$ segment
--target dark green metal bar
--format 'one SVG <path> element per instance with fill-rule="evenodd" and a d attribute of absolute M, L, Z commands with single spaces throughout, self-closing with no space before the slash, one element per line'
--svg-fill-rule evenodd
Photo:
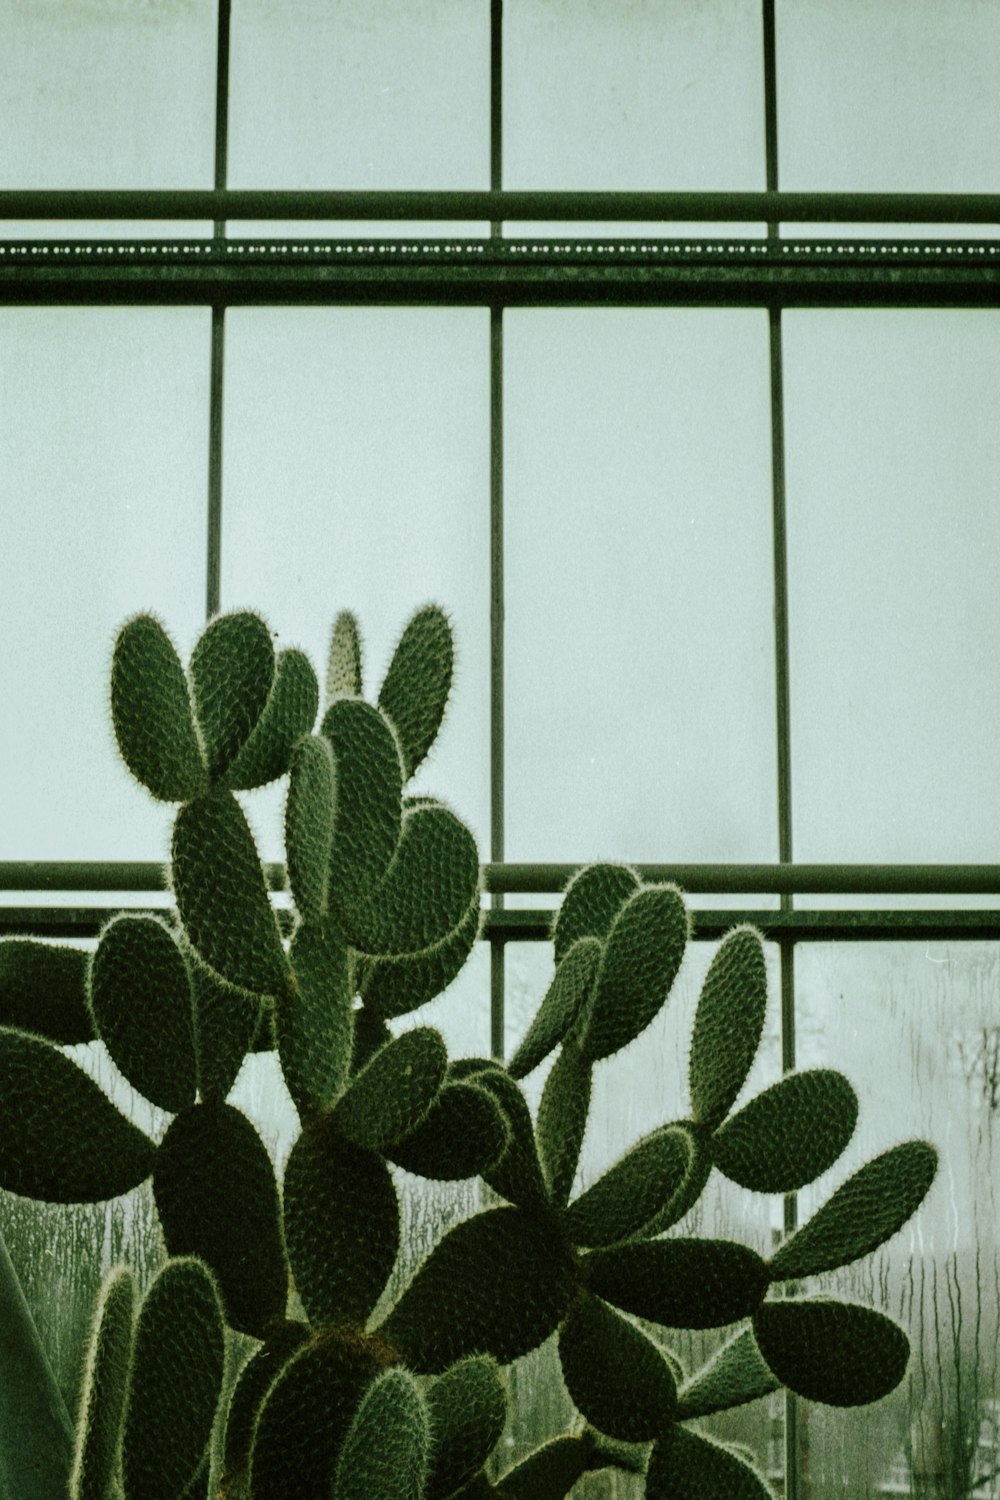
<path fill-rule="evenodd" d="M 85 190 L 13 189 L 0 191 L 0 219 L 80 219 L 261 220 L 322 219 L 552 221 L 858 222 L 1000 223 L 1000 193 L 737 192 L 490 191 L 162 190 Z"/>
<path fill-rule="evenodd" d="M 1000 895 L 1000 864 L 788 864 L 650 863 L 632 862 L 645 882 L 674 882 L 690 893 L 703 894 L 849 894 L 869 896 L 908 894 L 971 895 Z M 168 890 L 167 867 L 156 861 L 0 861 L 0 891 L 87 891 L 146 892 Z M 485 863 L 482 869 L 486 892 L 560 893 L 584 860 L 577 863 Z M 284 890 L 285 875 L 282 863 L 272 862 L 264 866 L 271 890 Z"/>
<path fill-rule="evenodd" d="M 222 502 L 222 492 L 225 307 L 213 306 L 211 314 L 210 383 L 206 565 L 206 618 L 210 619 L 220 610 L 221 592 Z"/>

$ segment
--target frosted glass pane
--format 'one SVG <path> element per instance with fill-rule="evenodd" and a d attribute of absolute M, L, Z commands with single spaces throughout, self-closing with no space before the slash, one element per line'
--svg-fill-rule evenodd
<path fill-rule="evenodd" d="M 711 5 L 692 5 L 689 0 L 661 0 L 656 5 L 622 4 L 620 0 L 507 0 L 504 9 L 504 187 L 522 189 L 756 189 L 764 187 L 763 85 L 760 7 L 756 0 L 718 0 Z"/>
<path fill-rule="evenodd" d="M 788 481 L 793 783 L 796 858 L 803 861 L 993 861 L 1000 839 L 995 750 L 1000 723 L 1000 685 L 993 651 L 1000 620 L 996 582 L 1000 551 L 1000 445 L 996 393 L 1000 376 L 1000 321 L 994 312 L 928 311 L 789 312 L 784 319 L 787 477 Z"/>
<path fill-rule="evenodd" d="M 943 191 L 996 191 L 1000 186 L 1000 117 L 996 108 L 996 80 L 1000 64 L 1000 9 L 988 0 L 951 0 L 947 5 L 915 4 L 910 0 L 778 0 L 776 11 L 780 184 L 786 190 Z"/>
<path fill-rule="evenodd" d="M 4 476 L 5 583 L 2 595 L 0 758 L 4 771 L 0 793 L 0 846 L 5 859 L 157 859 L 166 855 L 170 815 L 128 776 L 116 753 L 108 708 L 110 658 L 115 633 L 127 616 L 149 609 L 160 616 L 185 654 L 194 642 L 204 610 L 206 484 L 210 313 L 199 309 L 5 309 L 0 316 L 0 469 Z"/>
<path fill-rule="evenodd" d="M 237 0 L 233 13 L 229 155 L 230 187 L 419 189 L 486 187 L 489 181 L 489 0 L 420 0 L 404 5 L 392 0 Z"/>
<path fill-rule="evenodd" d="M 686 1065 L 700 988 L 718 944 L 690 943 L 667 1005 L 641 1036 L 595 1068 L 590 1116 L 573 1197 L 592 1184 L 639 1139 L 663 1124 L 691 1117 Z M 734 1240 L 770 1256 L 782 1218 L 782 1199 L 741 1190 L 715 1172 L 699 1202 L 673 1233 Z M 574 1410 L 563 1388 L 556 1351 L 550 1346 L 514 1366 L 514 1388 L 524 1407 L 508 1432 L 509 1457 L 513 1460 L 565 1427 Z M 554 966 L 550 944 L 506 944 L 506 1052 L 510 1055 L 524 1034 L 551 979 Z M 706 1426 L 719 1437 L 747 1445 L 762 1470 L 775 1480 L 782 1471 L 783 1406 L 763 1400 L 713 1419 Z M 763 1041 L 736 1108 L 780 1077 L 780 990 L 778 952 L 770 946 L 766 949 L 769 1001 Z M 701 1366 L 733 1329 L 708 1331 L 662 1330 L 663 1342 L 680 1357 L 688 1374 Z M 534 1114 L 551 1064 L 550 1058 L 525 1080 L 524 1089 Z M 606 1477 L 599 1485 L 595 1475 L 593 1496 L 641 1495 L 641 1489 L 617 1491 Z"/>
<path fill-rule="evenodd" d="M 769 860 L 776 854 L 770 463 L 766 316 L 756 311 L 511 311 L 505 317 L 505 417 L 507 857 L 512 860 Z"/>
<path fill-rule="evenodd" d="M 356 611 L 366 643 L 366 694 L 374 697 L 405 623 L 419 606 L 434 599 L 449 611 L 457 641 L 457 668 L 451 703 L 440 739 L 413 786 L 443 797 L 470 823 L 485 854 L 489 825 L 489 471 L 488 314 L 485 310 L 327 309 L 233 311 L 227 316 L 222 606 L 263 608 L 281 644 L 302 645 L 323 674 L 332 620 L 341 608 Z M 251 811 L 270 858 L 281 854 L 281 789 L 255 797 Z"/>
<path fill-rule="evenodd" d="M 0 186 L 7 188 L 196 188 L 212 186 L 214 154 L 216 7 L 212 0 L 17 0 L 0 0 L 0 115 L 5 123 L 0 142 Z"/>
<path fill-rule="evenodd" d="M 802 1406 L 803 1442 L 816 1494 L 916 1494 L 996 1496 L 996 1475 L 975 1489 L 969 1473 L 988 1474 L 996 1463 L 997 1358 L 1000 1257 L 998 1253 L 996 1166 L 998 1090 L 997 947 L 983 944 L 934 945 L 930 951 L 916 944 L 805 946 L 796 956 L 799 1065 L 842 1068 L 859 1093 L 860 1111 L 856 1135 L 842 1159 L 816 1186 L 800 1193 L 800 1222 L 864 1161 L 907 1138 L 928 1138 L 940 1151 L 939 1174 L 918 1214 L 876 1254 L 818 1280 L 815 1288 L 882 1308 L 908 1329 L 913 1353 L 906 1381 L 896 1393 L 872 1407 L 840 1412 L 814 1405 Z"/>

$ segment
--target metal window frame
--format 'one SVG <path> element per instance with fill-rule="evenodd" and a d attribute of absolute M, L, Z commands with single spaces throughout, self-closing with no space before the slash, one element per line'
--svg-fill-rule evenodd
<path fill-rule="evenodd" d="M 231 191 L 226 188 L 231 0 L 218 0 L 214 187 L 195 191 L 0 191 L 0 219 L 212 220 L 213 237 L 186 241 L 23 241 L 0 244 L 0 304 L 201 304 L 211 308 L 209 453 L 207 466 L 206 617 L 219 610 L 223 516 L 222 432 L 226 309 L 267 303 L 481 305 L 489 309 L 491 766 L 490 861 L 483 869 L 488 905 L 482 933 L 491 950 L 491 1046 L 498 1057 L 504 1051 L 504 955 L 507 942 L 548 938 L 551 911 L 505 909 L 505 894 L 561 891 L 573 866 L 505 863 L 503 416 L 503 319 L 506 306 L 752 306 L 768 310 L 779 863 L 772 865 L 639 865 L 644 879 L 674 881 L 695 894 L 779 895 L 779 907 L 694 908 L 694 938 L 714 941 L 736 922 L 752 921 L 780 949 L 782 1069 L 795 1067 L 795 946 L 802 941 L 998 940 L 1000 910 L 800 910 L 793 905 L 798 893 L 997 895 L 1000 909 L 1000 865 L 796 865 L 793 861 L 788 579 L 785 506 L 782 311 L 792 307 L 999 307 L 1000 240 L 907 241 L 780 238 L 782 223 L 1000 224 L 1000 194 L 780 192 L 779 186 L 775 0 L 761 0 L 766 186 L 763 192 L 522 192 L 503 189 L 502 0 L 490 5 L 490 189 L 450 192 Z M 227 222 L 239 220 L 480 220 L 490 232 L 481 239 L 304 239 L 280 243 L 227 239 Z M 0 862 L 0 891 L 149 893 L 165 889 L 165 871 L 156 863 Z M 50 937 L 94 937 L 114 907 L 57 905 L 41 902 L 0 908 L 0 933 L 15 931 Z M 766 238 L 614 238 L 614 227 L 628 221 L 766 224 Z M 608 224 L 609 237 L 547 239 L 505 237 L 503 228 L 521 221 Z M 790 1398 L 785 1410 L 786 1497 L 800 1494 L 796 1404 Z M 284 868 L 271 864 L 267 874 L 273 890 L 284 886 Z M 785 1204 L 785 1230 L 796 1226 L 796 1202 L 791 1194 Z"/>

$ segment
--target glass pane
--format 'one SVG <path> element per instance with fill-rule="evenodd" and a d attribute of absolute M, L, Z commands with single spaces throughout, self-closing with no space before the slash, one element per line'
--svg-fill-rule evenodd
<path fill-rule="evenodd" d="M 5 859 L 155 859 L 165 855 L 170 815 L 129 777 L 117 755 L 108 713 L 110 657 L 116 630 L 132 614 L 150 609 L 163 620 L 183 654 L 192 646 L 204 613 L 209 313 L 200 309 L 5 309 L 0 316 L 0 468 L 4 474 L 6 578 L 3 594 L 2 715 L 0 719 L 0 758 L 5 770 L 0 797 L 0 842 Z"/>
<path fill-rule="evenodd" d="M 507 857 L 512 860 L 770 860 L 776 852 L 770 461 L 766 316 L 756 311 L 511 311 L 505 318 L 505 417 Z"/>
<path fill-rule="evenodd" d="M 489 181 L 489 0 L 426 0 L 402 6 L 394 0 L 273 0 L 238 0 L 233 15 L 229 158 L 230 187 L 419 189 L 486 187 Z"/>
<path fill-rule="evenodd" d="M 993 861 L 1000 837 L 995 765 L 1000 699 L 993 647 L 1000 625 L 996 575 L 1000 521 L 1000 446 L 995 395 L 1000 374 L 1000 320 L 990 311 L 789 312 L 784 321 L 790 592 L 792 737 L 796 858 L 802 861 Z"/>
<path fill-rule="evenodd" d="M 981 0 L 952 0 L 947 6 L 914 4 L 909 0 L 838 0 L 777 0 L 776 15 L 781 186 L 787 190 L 932 191 L 997 191 L 1000 186 L 1000 119 L 996 107 L 996 79 L 1000 65 L 1000 9 Z"/>
<path fill-rule="evenodd" d="M 199 188 L 212 186 L 214 154 L 216 7 L 212 0 L 186 0 L 182 3 L 149 3 L 145 0 L 0 0 L 0 35 L 4 36 L 0 65 L 0 111 L 5 125 L 0 143 L 0 184 L 4 188 Z"/>
<path fill-rule="evenodd" d="M 449 611 L 456 639 L 457 667 L 452 699 L 440 740 L 412 785 L 445 798 L 468 821 L 485 852 L 489 826 L 489 470 L 488 313 L 484 310 L 321 308 L 240 310 L 227 317 L 222 607 L 263 609 L 281 643 L 304 646 L 323 676 L 332 620 L 341 608 L 356 612 L 365 642 L 367 696 L 375 696 L 403 626 L 418 607 L 433 599 Z M 282 789 L 259 793 L 250 806 L 269 858 L 281 857 Z"/>
<path fill-rule="evenodd" d="M 621 4 L 621 0 L 576 0 L 571 4 L 540 4 L 535 0 L 508 0 L 504 7 L 504 187 L 524 189 L 755 189 L 764 187 L 763 97 L 760 7 L 756 0 L 723 0 L 710 6 L 691 5 L 688 0 L 662 0 L 657 5 Z"/>
<path fill-rule="evenodd" d="M 691 1116 L 686 1067 L 693 1021 L 702 982 L 718 944 L 690 943 L 667 1005 L 641 1036 L 595 1068 L 590 1115 L 573 1197 L 592 1184 L 644 1135 L 664 1124 Z M 747 1193 L 715 1173 L 698 1203 L 672 1233 L 734 1240 L 770 1256 L 782 1218 L 782 1199 Z M 505 1460 L 513 1462 L 545 1439 L 565 1429 L 574 1412 L 562 1384 L 556 1350 L 552 1343 L 513 1366 L 512 1382 L 520 1407 L 507 1432 Z M 507 944 L 506 987 L 507 1055 L 513 1052 L 531 1021 L 553 974 L 552 947 L 549 943 Z M 782 1470 L 783 1411 L 780 1402 L 760 1401 L 710 1420 L 706 1426 L 719 1437 L 747 1445 L 762 1471 L 779 1480 Z M 770 1000 L 763 1041 L 736 1108 L 780 1077 L 780 992 L 778 950 L 766 948 Z M 687 1374 L 699 1368 L 733 1329 L 707 1332 L 646 1328 L 681 1358 Z M 524 1087 L 534 1114 L 551 1064 L 550 1058 L 525 1080 Z M 625 1486 L 615 1491 L 615 1479 L 594 1477 L 593 1497 L 642 1494 Z"/>
<path fill-rule="evenodd" d="M 995 1159 L 1000 1054 L 996 1010 L 1000 955 L 994 944 L 912 945 L 806 945 L 797 956 L 799 1065 L 842 1068 L 860 1095 L 859 1127 L 841 1162 L 800 1197 L 800 1223 L 865 1161 L 907 1138 L 928 1138 L 940 1151 L 939 1174 L 918 1214 L 875 1254 L 817 1280 L 816 1289 L 881 1308 L 899 1321 L 910 1335 L 912 1354 L 907 1378 L 897 1392 L 871 1407 L 843 1411 L 802 1403 L 802 1459 L 809 1483 L 805 1496 L 897 1494 L 993 1497 L 997 1496 L 997 1356 L 999 1272 Z"/>

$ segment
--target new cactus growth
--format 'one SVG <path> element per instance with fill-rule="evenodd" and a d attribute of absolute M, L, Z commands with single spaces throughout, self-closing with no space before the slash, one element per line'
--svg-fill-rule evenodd
<path fill-rule="evenodd" d="M 780 1295 L 785 1284 L 845 1265 L 879 1247 L 915 1212 L 935 1176 L 935 1150 L 919 1140 L 894 1146 L 859 1170 L 768 1261 L 745 1244 L 686 1235 L 681 1224 L 714 1170 L 753 1192 L 785 1193 L 812 1181 L 838 1159 L 854 1129 L 858 1102 L 846 1078 L 827 1068 L 790 1074 L 736 1110 L 761 1038 L 767 994 L 761 937 L 740 927 L 721 943 L 701 990 L 689 1056 L 690 1117 L 663 1121 L 585 1191 L 573 1196 L 595 1069 L 645 1031 L 668 999 L 692 931 L 682 893 L 618 865 L 589 865 L 572 879 L 553 929 L 555 976 L 508 1068 L 489 1058 L 450 1059 L 440 1033 L 425 1025 L 392 1030 L 448 986 L 468 957 L 480 929 L 480 873 L 475 841 L 454 811 L 406 788 L 436 738 L 451 688 L 453 649 L 447 617 L 429 605 L 408 623 L 374 703 L 363 698 L 362 647 L 355 617 L 341 613 L 333 627 L 322 722 L 316 673 L 301 651 L 274 653 L 269 628 L 252 613 L 218 616 L 200 637 L 186 670 L 162 626 L 149 615 L 129 620 L 114 647 L 111 717 L 125 764 L 159 801 L 176 803 L 169 871 L 177 918 L 120 914 L 106 924 L 94 957 L 21 939 L 0 943 L 0 1186 L 57 1203 L 106 1200 L 151 1178 L 168 1259 L 138 1306 L 127 1268 L 106 1283 L 94 1322 L 64 1493 L 76 1500 L 561 1500 L 594 1468 L 640 1474 L 648 1500 L 760 1500 L 769 1489 L 747 1457 L 690 1425 L 786 1386 L 810 1399 L 842 1406 L 877 1400 L 901 1381 L 909 1355 L 905 1333 L 882 1312 L 829 1299 Z M 578 1423 L 502 1473 L 495 1453 L 509 1410 L 502 1367 L 552 1338 Z M 402 1247 L 397 1167 L 432 1180 L 483 1179 L 487 1204 L 446 1233 L 387 1307 Z M 257 1129 L 227 1098 L 247 1052 L 273 1045 L 302 1125 L 279 1181 Z M 286 775 L 286 873 L 294 907 L 290 929 L 279 925 L 252 832 L 236 793 Z M 171 1117 L 157 1140 L 137 1129 L 62 1049 L 98 1037 L 132 1085 Z M 686 1374 L 668 1343 L 636 1320 L 665 1329 L 735 1329 L 703 1368 Z M 550 1071 L 534 1118 L 519 1082 L 550 1057 Z M 227 1348 L 244 1360 L 225 1410 L 219 1410 Z"/>

